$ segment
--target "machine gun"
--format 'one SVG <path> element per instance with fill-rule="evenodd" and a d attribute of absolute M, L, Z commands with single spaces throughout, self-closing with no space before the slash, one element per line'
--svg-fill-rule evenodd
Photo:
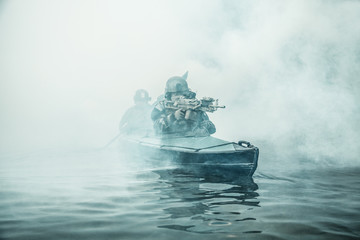
<path fill-rule="evenodd" d="M 225 106 L 218 105 L 218 99 L 216 99 L 209 97 L 203 97 L 203 98 L 199 100 L 194 98 L 193 99 L 189 99 L 182 96 L 172 101 L 165 101 L 165 107 L 168 108 L 173 109 L 177 109 L 175 110 L 181 109 L 185 111 L 190 110 L 196 111 L 213 112 L 217 110 L 219 108 L 225 108 Z"/>

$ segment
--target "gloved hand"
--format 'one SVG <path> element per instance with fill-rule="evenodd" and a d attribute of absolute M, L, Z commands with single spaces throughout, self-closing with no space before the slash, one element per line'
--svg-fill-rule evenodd
<path fill-rule="evenodd" d="M 187 120 L 196 121 L 197 117 L 197 112 L 192 110 L 187 110 L 185 113 L 185 119 Z"/>
<path fill-rule="evenodd" d="M 185 112 L 180 109 L 179 108 L 176 112 L 175 110 L 174 116 L 176 120 L 179 120 L 184 119 L 185 115 Z"/>

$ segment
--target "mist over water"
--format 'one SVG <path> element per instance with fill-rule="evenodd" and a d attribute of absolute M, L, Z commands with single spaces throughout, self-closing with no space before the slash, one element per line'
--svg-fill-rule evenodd
<path fill-rule="evenodd" d="M 1 144 L 3 151 L 68 148 L 72 149 L 98 147 L 103 145 L 116 134 L 118 121 L 127 108 L 133 104 L 132 99 L 135 90 L 139 88 L 148 89 L 154 101 L 163 91 L 166 80 L 173 75 L 180 75 L 189 70 L 188 85 L 200 96 L 212 96 L 220 99 L 220 103 L 228 107 L 209 116 L 217 126 L 216 136 L 231 140 L 246 139 L 259 144 L 271 144 L 270 149 L 280 157 L 288 158 L 300 155 L 314 159 L 335 159 L 346 164 L 357 162 L 359 151 L 359 97 L 360 27 L 355 24 L 360 18 L 360 5 L 358 1 L 280 1 L 276 2 L 256 1 L 181 1 L 176 2 L 158 1 L 135 1 L 131 2 L 105 1 L 38 1 L 32 2 L 2 1 L 0 7 L 0 39 L 1 119 Z"/>
<path fill-rule="evenodd" d="M 163 0 L 145 1 L 87 1 L 83 0 L 47 1 L 18 1 L 0 0 L 0 238 L 20 239 L 81 238 L 107 239 L 117 237 L 167 239 L 210 239 L 239 238 L 256 239 L 293 239 L 297 236 L 309 239 L 359 239 L 359 202 L 360 108 L 359 104 L 360 88 L 360 1 L 216 1 L 167 1 Z M 132 158 L 119 151 L 117 143 L 101 150 L 118 132 L 119 119 L 133 103 L 133 94 L 140 88 L 148 90 L 154 102 L 164 91 L 166 80 L 173 75 L 180 76 L 189 70 L 188 84 L 198 97 L 208 96 L 216 98 L 227 107 L 209 115 L 218 130 L 213 136 L 230 141 L 248 140 L 260 149 L 259 166 L 253 178 L 231 184 L 185 174 L 167 161 L 154 161 L 142 155 Z"/>
<path fill-rule="evenodd" d="M 142 0 L 126 1 L 45 0 L 19 1 L 0 0 L 0 238 L 9 239 L 224 239 L 360 239 L 359 209 L 360 101 L 360 1 L 339 1 L 264 1 L 206 0 L 189 1 Z M 186 171 L 169 160 L 150 157 L 145 153 L 134 154 L 122 150 L 116 141 L 107 148 L 101 148 L 117 135 L 120 118 L 132 104 L 136 89 L 148 89 L 153 101 L 163 93 L 167 79 L 175 75 L 180 76 L 189 70 L 188 85 L 197 95 L 217 98 L 226 107 L 208 115 L 218 129 L 214 136 L 229 141 L 248 140 L 260 149 L 259 165 L 253 178 L 240 178 L 235 182 L 221 181 L 213 176 L 199 177 Z"/>

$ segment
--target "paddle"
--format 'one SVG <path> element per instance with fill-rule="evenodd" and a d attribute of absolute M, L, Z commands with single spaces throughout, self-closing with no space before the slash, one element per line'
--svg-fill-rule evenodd
<path fill-rule="evenodd" d="M 104 149 L 105 149 L 111 145 L 114 141 L 120 137 L 122 133 L 121 132 L 119 133 L 107 144 L 103 147 L 101 148 Z"/>
<path fill-rule="evenodd" d="M 123 134 L 122 130 L 124 129 L 127 124 L 126 122 L 120 129 L 118 134 L 103 147 L 100 149 L 106 149 L 108 147 Z"/>

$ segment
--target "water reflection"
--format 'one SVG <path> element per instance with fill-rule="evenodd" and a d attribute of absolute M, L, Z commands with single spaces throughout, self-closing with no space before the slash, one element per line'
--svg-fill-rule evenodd
<path fill-rule="evenodd" d="M 159 228 L 165 228 L 184 231 L 202 233 L 225 232 L 239 233 L 239 226 L 248 232 L 250 222 L 256 220 L 251 212 L 254 208 L 259 207 L 259 202 L 256 198 L 260 195 L 256 192 L 258 186 L 254 181 L 252 177 L 245 177 L 234 180 L 212 176 L 208 174 L 205 176 L 199 177 L 181 168 L 176 169 L 156 170 L 155 173 L 159 175 L 159 180 L 167 186 L 159 188 L 161 197 L 159 202 L 163 207 L 164 216 L 161 222 L 165 224 L 158 225 Z M 255 233 L 261 232 L 256 230 L 251 231 Z"/>

